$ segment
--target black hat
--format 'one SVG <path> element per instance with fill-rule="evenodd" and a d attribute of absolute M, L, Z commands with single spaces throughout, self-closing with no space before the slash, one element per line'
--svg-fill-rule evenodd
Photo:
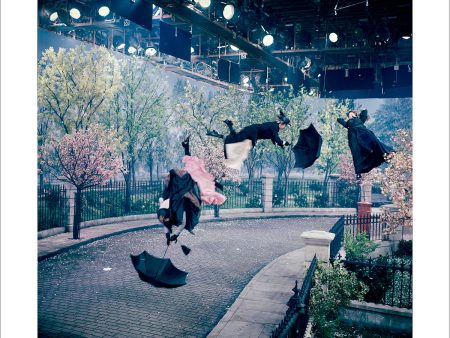
<path fill-rule="evenodd" d="M 289 118 L 285 115 L 281 109 L 280 108 L 280 113 L 278 117 L 279 121 L 287 125 L 291 122 L 290 121 Z"/>

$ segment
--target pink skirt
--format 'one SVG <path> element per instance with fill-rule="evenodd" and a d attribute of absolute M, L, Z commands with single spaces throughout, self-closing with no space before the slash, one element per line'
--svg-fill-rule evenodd
<path fill-rule="evenodd" d="M 190 156 L 184 156 L 182 160 L 185 166 L 184 170 L 188 172 L 192 178 L 198 185 L 200 189 L 201 199 L 206 204 L 215 204 L 220 205 L 224 203 L 226 199 L 225 196 L 215 191 L 215 187 L 214 178 L 211 174 L 207 172 L 205 168 L 204 161 L 196 157 Z"/>

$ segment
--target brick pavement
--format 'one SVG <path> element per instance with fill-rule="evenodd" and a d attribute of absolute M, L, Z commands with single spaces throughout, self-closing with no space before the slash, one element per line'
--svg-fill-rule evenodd
<path fill-rule="evenodd" d="M 275 258 L 302 247 L 301 232 L 314 229 L 327 230 L 334 224 L 337 218 L 284 218 L 280 219 L 262 219 L 201 223 L 197 228 L 195 236 L 183 232 L 178 244 L 170 247 L 168 255 L 176 266 L 189 272 L 187 285 L 176 289 L 163 289 L 155 288 L 140 280 L 131 263 L 129 254 L 139 254 L 144 250 L 161 257 L 165 248 L 164 237 L 160 228 L 124 233 L 93 242 L 43 260 L 38 267 L 38 328 L 40 337 L 205 337 L 215 326 L 255 274 Z M 191 254 L 185 257 L 181 252 L 180 243 L 192 248 Z"/>

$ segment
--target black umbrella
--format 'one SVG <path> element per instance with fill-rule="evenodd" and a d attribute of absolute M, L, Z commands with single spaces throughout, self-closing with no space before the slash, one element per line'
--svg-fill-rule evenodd
<path fill-rule="evenodd" d="M 311 122 L 309 127 L 305 129 L 300 130 L 299 138 L 297 144 L 291 149 L 294 153 L 296 162 L 294 167 L 302 168 L 304 169 L 310 166 L 314 163 L 317 158 L 319 158 L 322 144 L 322 138 L 315 128 Z"/>
<path fill-rule="evenodd" d="M 188 273 L 180 270 L 174 266 L 170 259 L 160 258 L 154 256 L 145 251 L 142 252 L 142 253 L 136 256 L 130 255 L 133 264 L 141 280 L 145 281 L 156 287 L 175 288 L 186 284 L 186 277 Z"/>

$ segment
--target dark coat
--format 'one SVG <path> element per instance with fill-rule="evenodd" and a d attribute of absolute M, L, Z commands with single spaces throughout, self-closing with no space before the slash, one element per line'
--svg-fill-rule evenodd
<path fill-rule="evenodd" d="M 183 213 L 186 212 L 186 222 L 185 229 L 192 230 L 199 223 L 201 202 L 200 191 L 197 184 L 187 172 L 181 175 L 173 169 L 169 173 L 168 183 L 166 181 L 166 187 L 162 195 L 163 199 L 170 199 L 169 205 L 170 215 L 168 225 L 174 225 L 178 226 L 182 224 L 183 220 Z"/>
<path fill-rule="evenodd" d="M 255 146 L 258 140 L 263 139 L 270 139 L 273 143 L 283 147 L 283 142 L 280 138 L 278 134 L 280 129 L 278 123 L 275 121 L 271 122 L 267 122 L 260 124 L 253 124 L 244 128 L 237 133 L 230 133 L 225 139 L 225 144 L 234 143 L 240 142 L 248 139 L 252 141 L 252 145 Z"/>
<path fill-rule="evenodd" d="M 354 166 L 356 174 L 367 173 L 374 168 L 382 164 L 385 160 L 384 155 L 393 151 L 393 149 L 379 141 L 373 132 L 365 127 L 364 123 L 367 119 L 367 113 L 360 113 L 362 114 L 358 117 L 353 118 L 346 121 L 342 118 L 338 118 L 338 122 L 346 128 L 348 129 L 348 142 L 351 152 Z"/>

